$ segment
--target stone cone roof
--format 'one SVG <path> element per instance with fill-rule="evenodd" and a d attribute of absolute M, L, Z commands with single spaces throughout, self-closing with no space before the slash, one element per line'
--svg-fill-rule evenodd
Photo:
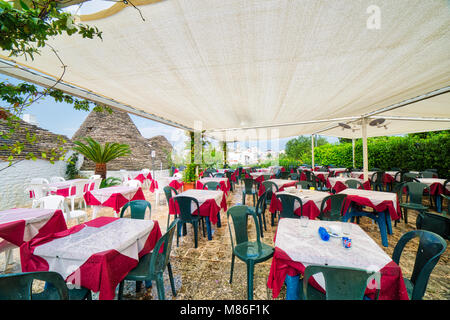
<path fill-rule="evenodd" d="M 168 140 L 163 136 L 159 136 L 148 139 L 143 137 L 131 119 L 128 113 L 116 110 L 111 113 L 105 112 L 98 112 L 92 111 L 81 125 L 72 138 L 72 141 L 80 140 L 84 137 L 90 137 L 102 144 L 109 142 L 115 142 L 129 145 L 132 152 L 130 156 L 118 158 L 107 163 L 107 170 L 118 170 L 122 169 L 129 170 L 140 170 L 144 168 L 153 169 L 151 155 L 151 151 L 155 150 L 156 156 L 153 160 L 154 169 L 160 169 L 162 162 L 162 168 L 167 169 L 169 165 L 167 159 L 167 153 L 172 152 L 172 147 Z M 85 158 L 81 170 L 95 170 L 95 164 L 91 161 Z M 150 142 L 152 147 L 148 146 Z"/>

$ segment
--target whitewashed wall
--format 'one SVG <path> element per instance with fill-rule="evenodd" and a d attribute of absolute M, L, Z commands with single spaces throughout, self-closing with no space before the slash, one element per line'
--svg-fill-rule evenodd
<path fill-rule="evenodd" d="M 23 160 L 8 168 L 8 162 L 0 161 L 0 169 L 7 168 L 4 170 L 0 171 L 0 210 L 24 206 L 30 206 L 32 202 L 25 190 L 28 183 L 34 178 L 45 178 L 49 181 L 52 176 L 60 176 L 65 177 L 67 162 L 63 161 L 58 161 L 53 164 L 45 160 Z M 156 178 L 169 176 L 169 170 L 156 170 L 152 173 L 152 177 Z M 120 171 L 107 171 L 107 177 L 121 177 Z M 80 171 L 81 176 L 89 177 L 95 173 L 92 171 Z M 81 166 L 84 158 L 80 156 L 76 164 L 78 170 Z M 68 152 L 67 158 L 71 157 L 72 152 Z"/>
<path fill-rule="evenodd" d="M 58 161 L 53 164 L 45 160 L 23 160 L 4 170 L 0 171 L 0 210 L 23 206 L 31 205 L 31 200 L 25 190 L 27 183 L 29 183 L 32 178 L 45 178 L 48 180 L 53 176 L 60 176 L 65 177 L 65 174 L 67 163 L 63 161 Z M 0 161 L 0 169 L 7 167 L 8 162 Z"/>

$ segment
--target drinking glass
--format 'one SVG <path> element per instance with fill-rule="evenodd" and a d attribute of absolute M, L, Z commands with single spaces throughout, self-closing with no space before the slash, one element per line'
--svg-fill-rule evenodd
<path fill-rule="evenodd" d="M 306 216 L 302 216 L 301 215 L 300 220 L 301 227 L 306 228 L 308 225 L 309 219 L 310 218 Z"/>
<path fill-rule="evenodd" d="M 344 222 L 342 225 L 342 230 L 343 234 L 347 236 L 350 235 L 352 227 L 352 224 L 349 222 Z"/>

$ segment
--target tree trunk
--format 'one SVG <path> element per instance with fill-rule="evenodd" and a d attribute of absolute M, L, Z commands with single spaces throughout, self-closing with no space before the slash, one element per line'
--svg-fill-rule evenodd
<path fill-rule="evenodd" d="M 95 166 L 95 174 L 100 174 L 102 179 L 106 179 L 106 171 L 107 173 L 106 163 L 96 163 Z"/>

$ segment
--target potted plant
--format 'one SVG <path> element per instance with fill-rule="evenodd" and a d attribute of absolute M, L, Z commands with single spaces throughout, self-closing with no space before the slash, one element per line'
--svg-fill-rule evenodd
<path fill-rule="evenodd" d="M 117 158 L 127 156 L 131 154 L 131 150 L 129 146 L 125 144 L 107 142 L 103 145 L 102 145 L 91 137 L 84 138 L 86 144 L 80 141 L 74 141 L 75 146 L 73 149 L 95 163 L 95 174 L 101 175 L 102 179 L 106 179 L 106 175 L 107 171 L 106 167 L 106 163 Z"/>
<path fill-rule="evenodd" d="M 187 164 L 187 165 L 182 175 L 182 180 L 184 184 L 184 190 L 194 189 L 195 187 L 195 183 L 198 178 L 196 171 L 197 165 L 195 164 Z"/>

